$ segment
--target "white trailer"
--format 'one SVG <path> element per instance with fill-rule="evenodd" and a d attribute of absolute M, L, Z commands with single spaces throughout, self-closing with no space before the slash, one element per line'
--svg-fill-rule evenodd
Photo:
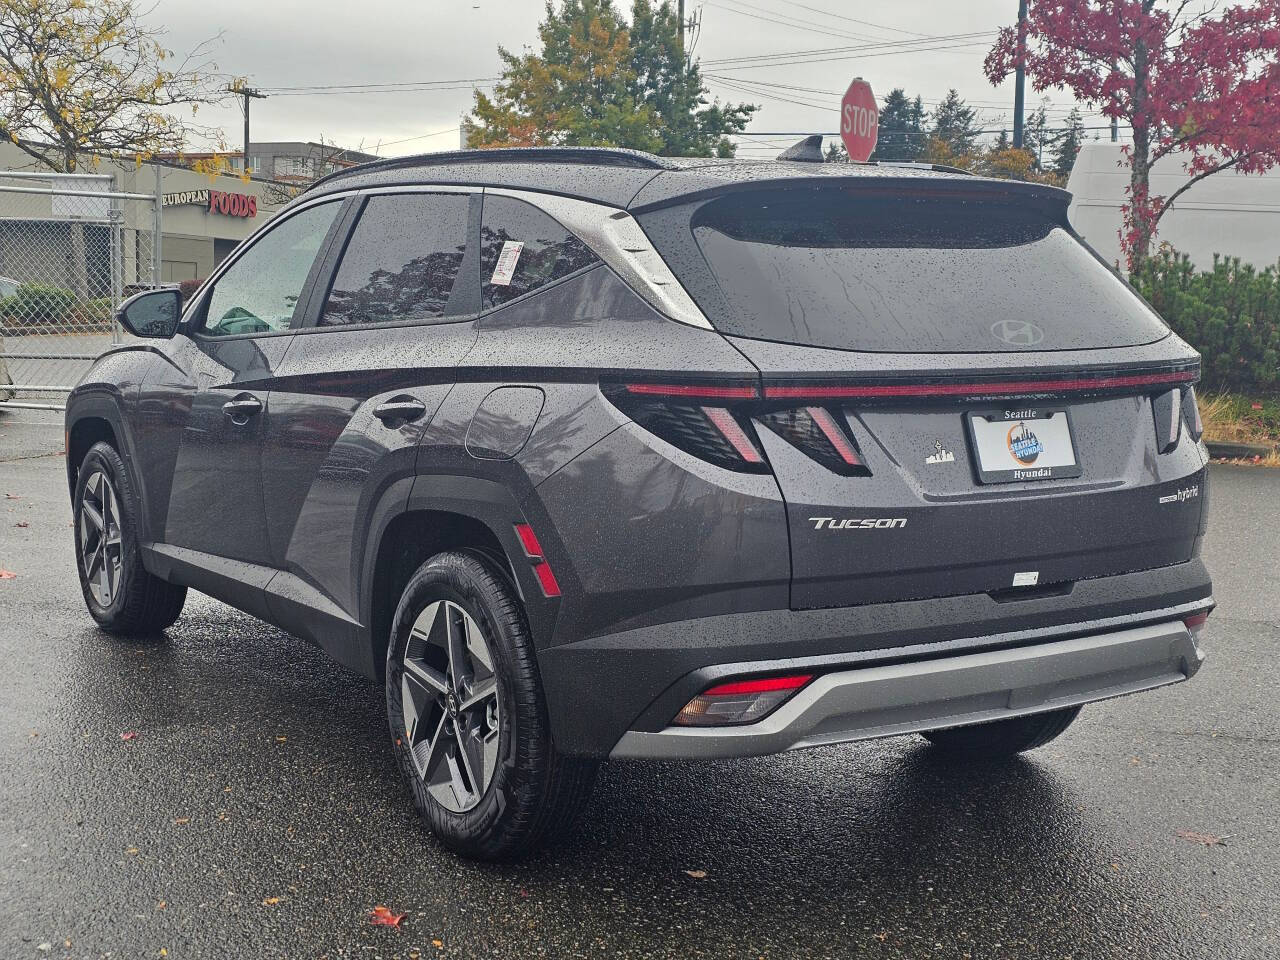
<path fill-rule="evenodd" d="M 1230 170 L 1213 175 L 1189 188 L 1159 222 L 1157 242 L 1168 242 L 1201 269 L 1209 269 L 1215 253 L 1237 257 L 1260 268 L 1280 262 L 1280 169 L 1261 175 L 1243 175 Z M 1129 172 L 1122 159 L 1121 144 L 1108 142 L 1084 143 L 1069 178 L 1067 188 L 1074 196 L 1068 213 L 1073 226 L 1109 263 L 1122 264 L 1119 236 Z M 1151 194 L 1167 197 L 1187 181 L 1183 157 L 1175 155 L 1158 162 L 1151 172 Z"/>

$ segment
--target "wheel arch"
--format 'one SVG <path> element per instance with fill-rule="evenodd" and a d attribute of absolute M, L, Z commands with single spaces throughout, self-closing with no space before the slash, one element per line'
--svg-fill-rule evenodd
<path fill-rule="evenodd" d="M 411 575 L 432 556 L 445 551 L 472 552 L 490 561 L 503 574 L 524 605 L 536 643 L 549 633 L 555 614 L 537 588 L 530 564 L 524 560 L 514 526 L 525 519 L 517 500 L 502 484 L 476 477 L 432 475 L 403 480 L 386 491 L 370 523 L 371 538 L 365 552 L 361 594 L 362 622 L 367 625 L 367 645 L 370 673 L 380 679 L 384 675 L 386 647 L 396 606 Z"/>

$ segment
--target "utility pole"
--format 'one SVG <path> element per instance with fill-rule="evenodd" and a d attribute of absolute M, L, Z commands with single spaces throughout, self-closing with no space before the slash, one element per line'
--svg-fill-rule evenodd
<path fill-rule="evenodd" d="M 243 155 L 243 170 L 247 172 L 249 168 L 250 134 L 250 99 L 264 99 L 268 96 L 256 88 L 252 88 L 246 85 L 240 86 L 233 84 L 226 89 L 231 93 L 243 98 L 244 128 Z"/>
<path fill-rule="evenodd" d="M 686 27 L 685 16 L 685 0 L 678 0 L 678 16 L 679 38 L 679 47 L 683 64 L 685 48 L 684 36 Z"/>
<path fill-rule="evenodd" d="M 1013 131 L 1013 149 L 1021 149 L 1023 145 L 1025 82 L 1026 32 L 1027 0 L 1019 0 L 1017 46 L 1017 57 L 1015 73 L 1015 89 Z"/>

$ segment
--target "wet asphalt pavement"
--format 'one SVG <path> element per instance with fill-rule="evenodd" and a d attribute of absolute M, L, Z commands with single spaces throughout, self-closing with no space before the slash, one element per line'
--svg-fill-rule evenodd
<path fill-rule="evenodd" d="M 1207 630 L 1209 662 L 1190 684 L 1090 707 L 1060 740 L 1016 762 L 956 767 L 941 763 L 914 737 L 737 762 L 607 765 L 577 839 L 521 865 L 480 867 L 444 854 L 418 825 L 397 780 L 386 734 L 381 692 L 302 642 L 194 593 L 166 642 L 129 643 L 99 634 L 83 609 L 75 577 L 59 420 L 16 410 L 0 414 L 0 565 L 18 577 L 0 581 L 0 959 L 54 957 L 637 957 L 1272 958 L 1280 956 L 1280 471 L 1215 466 L 1208 556 L 1220 605 Z M 399 929 L 370 927 L 367 911 L 380 903 L 407 915 Z M 1210 847 L 1180 838 L 1177 830 L 1227 838 Z"/>

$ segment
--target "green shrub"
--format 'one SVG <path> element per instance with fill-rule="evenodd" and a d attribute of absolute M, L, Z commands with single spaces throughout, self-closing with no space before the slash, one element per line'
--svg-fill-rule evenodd
<path fill-rule="evenodd" d="M 15 324 L 57 324 L 63 321 L 69 311 L 76 302 L 76 296 L 72 291 L 54 286 L 36 283 L 21 284 L 13 296 L 5 299 L 0 307 L 6 319 Z"/>
<path fill-rule="evenodd" d="M 1236 258 L 1215 256 L 1212 270 L 1196 271 L 1187 257 L 1165 247 L 1144 263 L 1130 281 L 1157 310 L 1173 330 L 1203 355 L 1203 383 L 1208 390 L 1273 390 L 1280 386 L 1280 274 L 1274 266 L 1258 270 Z"/>
<path fill-rule="evenodd" d="M 108 326 L 113 314 L 111 298 L 99 298 L 75 304 L 66 314 L 66 320 L 69 325 L 78 328 L 104 328 Z"/>

